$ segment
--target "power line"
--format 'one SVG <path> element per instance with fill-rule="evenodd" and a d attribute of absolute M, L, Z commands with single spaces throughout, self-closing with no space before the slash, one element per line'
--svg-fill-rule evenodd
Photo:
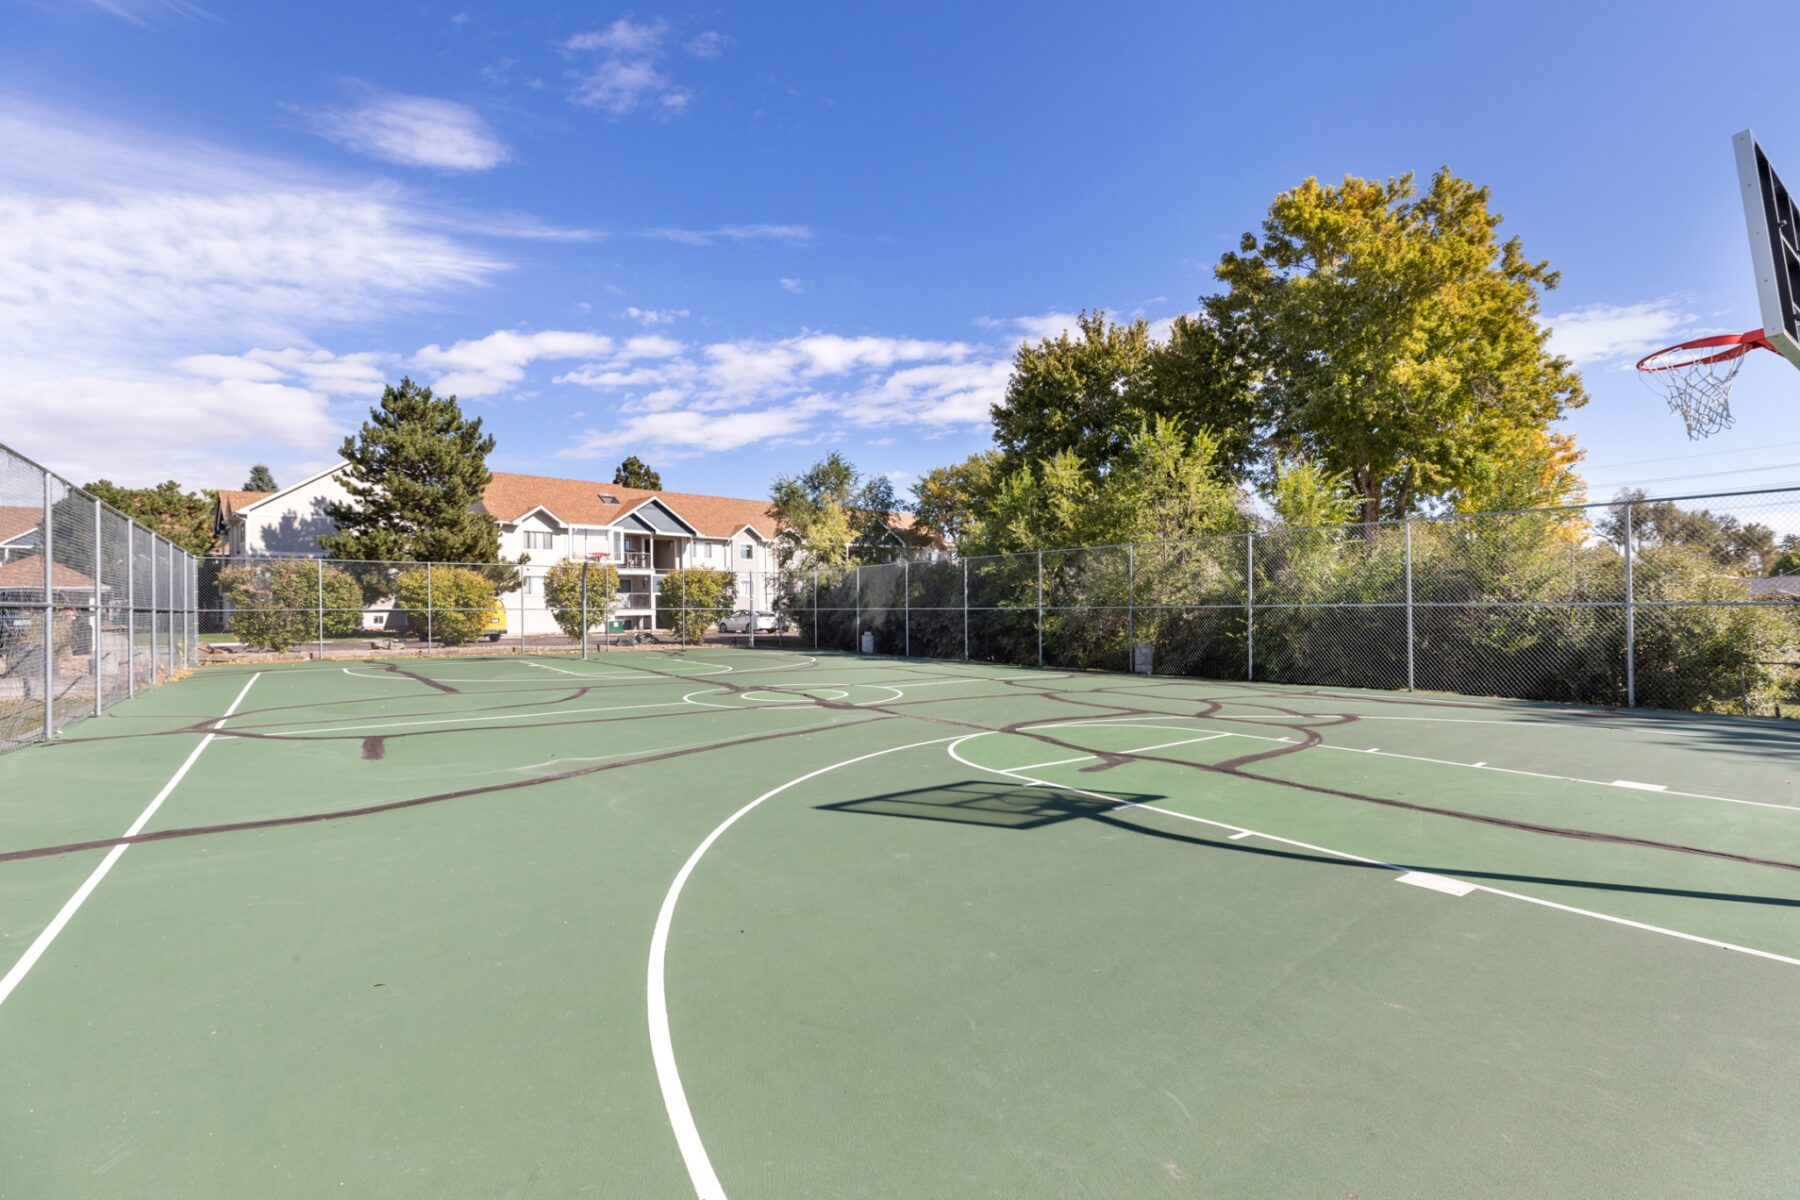
<path fill-rule="evenodd" d="M 1800 468 L 1800 462 L 1754 467 L 1737 468 L 1703 473 L 1644 479 L 1636 479 L 1606 483 L 1587 483 L 1589 490 L 1637 486 L 1645 484 L 1719 478 L 1762 472 Z"/>
<path fill-rule="evenodd" d="M 1706 451 L 1689 454 L 1588 466 L 1592 470 L 1610 470 L 1630 466 L 1689 460 L 1699 458 L 1748 453 L 1800 446 L 1800 442 L 1789 442 L 1725 450 Z"/>

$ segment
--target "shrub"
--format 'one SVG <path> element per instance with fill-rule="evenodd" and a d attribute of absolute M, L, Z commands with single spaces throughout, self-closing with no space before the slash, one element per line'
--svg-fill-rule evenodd
<path fill-rule="evenodd" d="M 423 631 L 429 628 L 434 639 L 446 645 L 460 645 L 475 641 L 484 631 L 499 587 L 492 573 L 478 568 L 454 566 L 416 566 L 401 572 L 395 582 L 396 604 L 406 612 L 413 629 Z"/>
<path fill-rule="evenodd" d="M 317 560 L 285 559 L 230 566 L 219 571 L 217 586 L 230 607 L 228 628 L 248 645 L 280 652 L 316 638 L 320 631 L 321 587 L 324 607 L 323 632 L 328 636 L 349 636 L 361 629 L 363 590 L 349 574 L 332 564 L 321 567 Z"/>
<path fill-rule="evenodd" d="M 587 628 L 603 628 L 618 606 L 619 578 L 616 568 L 610 564 L 588 564 L 566 561 L 552 566 L 544 577 L 545 601 L 558 625 L 568 637 L 579 640 L 583 632 L 583 591 L 585 574 Z"/>
<path fill-rule="evenodd" d="M 707 630 L 721 618 L 731 612 L 736 600 L 736 578 L 734 574 L 711 567 L 690 567 L 666 574 L 659 583 L 659 619 L 670 622 L 682 642 L 695 645 L 703 641 Z"/>

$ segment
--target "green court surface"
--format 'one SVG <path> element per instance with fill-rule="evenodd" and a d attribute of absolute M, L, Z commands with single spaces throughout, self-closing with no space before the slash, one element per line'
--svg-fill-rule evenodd
<path fill-rule="evenodd" d="M 677 652 L 203 670 L 0 762 L 0 1197 L 950 1197 L 1775 1197 L 1800 1189 L 1800 729 L 1775 722 L 1394 694 L 714 648 Z"/>

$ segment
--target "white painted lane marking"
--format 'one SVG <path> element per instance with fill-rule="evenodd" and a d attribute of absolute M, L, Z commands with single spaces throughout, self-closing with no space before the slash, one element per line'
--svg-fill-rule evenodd
<path fill-rule="evenodd" d="M 1228 835 L 1228 840 L 1237 841 L 1253 836 L 1252 832 L 1246 830 Z"/>
<path fill-rule="evenodd" d="M 990 767 L 965 759 L 955 751 L 963 742 L 987 734 L 970 734 L 946 747 L 951 757 L 969 767 L 1049 788 L 1109 801 L 1118 809 L 1128 808 L 1156 813 L 1182 820 L 1260 837 L 1270 841 L 1349 861 L 1359 862 L 1408 874 L 1412 869 L 1406 866 L 1262 832 L 1142 802 L 1127 802 L 1116 797 L 1026 776 L 1016 771 Z M 1772 952 L 1615 916 L 1479 883 L 1470 885 L 1473 890 L 1610 923 L 1785 964 L 1800 967 L 1800 959 Z"/>
<path fill-rule="evenodd" d="M 509 721 L 596 713 L 644 710 L 682 706 L 683 700 L 632 705 L 573 708 L 556 708 L 527 713 L 456 717 L 360 724 L 277 731 L 265 735 L 271 737 L 297 737 L 333 733 L 363 733 L 376 730 Z"/>
<path fill-rule="evenodd" d="M 1407 884 L 1459 897 L 1467 895 L 1476 890 L 1475 885 L 1462 881 L 1427 872 L 1409 871 L 1398 876 L 1396 882 Z"/>
<path fill-rule="evenodd" d="M 648 961 L 646 1000 L 653 1062 L 675 1139 L 698 1200 L 725 1200 L 726 1193 L 710 1161 L 688 1103 L 675 1060 L 667 1008 L 666 977 L 667 945 L 675 909 L 685 884 L 707 851 L 733 824 L 771 798 L 828 772 L 889 754 L 957 740 L 954 735 L 884 749 L 843 760 L 801 775 L 760 795 L 727 817 L 696 847 L 676 875 L 665 896 L 655 922 Z"/>
<path fill-rule="evenodd" d="M 1371 753 L 1381 757 L 1468 769 L 1475 769 L 1517 776 L 1597 786 L 1613 786 L 1613 781 L 1604 781 L 1496 766 L 1484 762 L 1472 764 L 1418 755 L 1364 749 L 1321 742 L 1310 748 L 1320 750 L 1354 753 Z M 1699 799 L 1795 812 L 1800 812 L 1800 805 L 1751 800 L 1735 797 L 1675 790 L 1664 788 L 1659 793 L 1670 797 Z M 1043 729 L 1084 727 L 1096 725 L 1121 724 L 1139 719 L 1134 717 L 1113 719 L 1097 718 L 1074 721 L 1045 723 L 1021 728 L 1021 732 Z M 1226 736 L 1277 744 L 1293 744 L 1293 738 L 1250 734 L 1232 730 Z M 1221 720 L 1230 718 L 1188 716 L 1183 714 L 1168 714 L 1171 720 Z M 1147 728 L 1180 728 L 1151 725 Z"/>
<path fill-rule="evenodd" d="M 1065 765 L 1084 761 L 1097 760 L 1098 756 L 1091 754 L 1084 754 L 1072 757 L 1026 765 L 1008 769 L 1016 771 L 1034 770 L 1054 766 Z"/>
<path fill-rule="evenodd" d="M 1667 791 L 1667 785 L 1640 782 L 1622 779 L 1616 779 L 1610 782 L 1610 786 L 1631 789 L 1662 793 Z"/>
<path fill-rule="evenodd" d="M 129 847 L 129 843 L 114 845 L 0 982 L 0 1006 L 7 999 Z M 122 836 L 135 837 L 159 809 L 214 739 L 215 733 L 209 731 L 192 751 L 170 779 L 142 811 Z M 237 709 L 261 674 L 257 671 L 245 684 L 222 717 L 213 723 L 210 730 L 217 731 Z"/>

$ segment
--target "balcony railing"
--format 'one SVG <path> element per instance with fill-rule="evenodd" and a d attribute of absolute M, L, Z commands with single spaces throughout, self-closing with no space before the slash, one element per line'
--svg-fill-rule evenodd
<path fill-rule="evenodd" d="M 651 567 L 651 553 L 642 551 L 625 551 L 622 556 L 621 567 L 625 569 L 647 569 Z"/>

